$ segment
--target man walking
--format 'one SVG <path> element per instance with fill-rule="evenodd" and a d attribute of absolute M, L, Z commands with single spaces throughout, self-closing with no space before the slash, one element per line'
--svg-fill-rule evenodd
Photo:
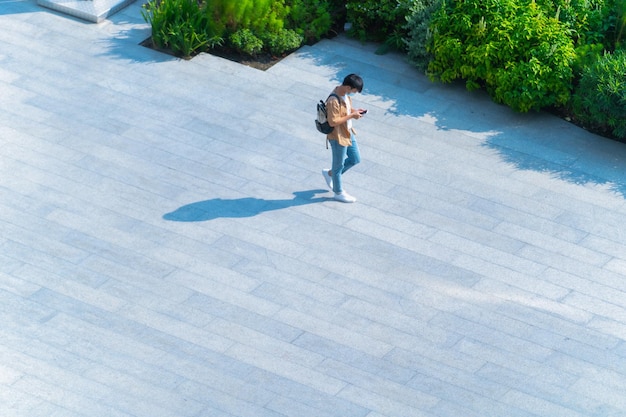
<path fill-rule="evenodd" d="M 357 200 L 343 189 L 342 177 L 345 172 L 360 162 L 360 153 L 355 137 L 355 131 L 352 126 L 353 119 L 359 119 L 366 113 L 365 109 L 353 108 L 351 96 L 362 91 L 363 87 L 363 81 L 361 77 L 355 74 L 349 74 L 344 79 L 341 85 L 337 86 L 326 101 L 327 115 L 327 120 L 334 130 L 326 136 L 331 145 L 332 153 L 332 162 L 331 169 L 321 171 L 329 187 L 334 193 L 334 200 L 346 203 L 352 203 Z"/>

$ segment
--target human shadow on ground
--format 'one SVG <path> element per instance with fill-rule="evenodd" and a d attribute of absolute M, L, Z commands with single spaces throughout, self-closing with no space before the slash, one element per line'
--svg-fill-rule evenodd
<path fill-rule="evenodd" d="M 252 217 L 265 212 L 284 209 L 290 207 L 312 204 L 327 201 L 331 197 L 315 197 L 316 194 L 325 193 L 328 191 L 318 189 L 314 190 L 300 191 L 292 193 L 296 196 L 292 199 L 271 200 L 249 197 L 234 199 L 224 199 L 218 198 L 191 203 L 180 207 L 174 211 L 163 215 L 163 219 L 170 221 L 185 222 L 195 222 L 212 220 L 218 218 L 239 218 Z"/>

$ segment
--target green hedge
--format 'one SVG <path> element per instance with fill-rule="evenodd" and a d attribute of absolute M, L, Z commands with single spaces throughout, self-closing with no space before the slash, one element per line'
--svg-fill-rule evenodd
<path fill-rule="evenodd" d="M 626 0 L 413 0 L 407 18 L 407 53 L 409 61 L 421 70 L 427 70 L 431 78 L 446 82 L 458 79 L 464 80 L 469 89 L 485 88 L 496 102 L 504 103 L 518 111 L 547 108 L 556 108 L 593 130 L 624 140 L 626 133 L 620 123 L 624 118 L 624 100 L 618 94 L 624 87 L 620 48 L 624 48 L 623 40 L 626 30 Z M 603 110 L 610 103 L 611 111 Z"/>
<path fill-rule="evenodd" d="M 143 17 L 152 26 L 152 41 L 157 48 L 169 49 L 177 56 L 190 57 L 193 53 L 221 44 L 222 40 L 213 27 L 208 16 L 199 6 L 196 0 L 150 0 L 142 10 Z"/>
<path fill-rule="evenodd" d="M 143 17 L 152 26 L 152 41 L 158 48 L 169 49 L 176 55 L 186 57 L 221 46 L 235 49 L 245 54 L 256 55 L 264 52 L 280 55 L 296 49 L 305 42 L 313 42 L 318 40 L 329 32 L 333 23 L 331 12 L 336 5 L 329 0 L 149 0 L 142 10 Z"/>
<path fill-rule="evenodd" d="M 372 41 L 381 42 L 390 47 L 403 50 L 405 47 L 404 40 L 406 37 L 406 19 L 409 13 L 410 8 L 414 0 L 347 0 L 346 5 L 347 15 L 346 19 L 352 25 L 349 33 L 363 41 Z"/>
<path fill-rule="evenodd" d="M 429 63 L 434 57 L 429 48 L 432 43 L 432 34 L 431 27 L 433 14 L 437 12 L 441 7 L 443 0 L 414 0 L 409 7 L 409 13 L 406 19 L 405 29 L 407 34 L 403 41 L 404 41 L 409 61 L 412 64 L 422 71 L 426 71 Z"/>
<path fill-rule="evenodd" d="M 602 132 L 621 140 L 626 140 L 626 50 L 620 50 L 613 53 L 606 54 L 584 70 L 579 84 L 573 97 L 572 104 L 575 117 L 584 125 L 596 131 Z"/>
<path fill-rule="evenodd" d="M 463 79 L 470 90 L 484 86 L 496 102 L 503 103 L 518 111 L 525 111 L 566 104 L 570 96 L 572 76 L 571 66 L 575 58 L 574 45 L 562 23 L 532 0 L 471 0 L 445 2 L 432 18 L 433 36 L 431 50 L 434 56 L 428 67 L 428 75 L 444 82 Z"/>

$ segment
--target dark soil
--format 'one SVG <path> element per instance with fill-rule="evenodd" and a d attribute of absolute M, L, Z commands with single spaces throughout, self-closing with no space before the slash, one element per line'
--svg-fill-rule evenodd
<path fill-rule="evenodd" d="M 265 71 L 270 68 L 275 64 L 281 61 L 286 55 L 279 57 L 273 56 L 268 53 L 251 56 L 239 53 L 235 51 L 227 49 L 217 49 L 207 52 L 213 55 L 223 58 L 254 68 Z"/>

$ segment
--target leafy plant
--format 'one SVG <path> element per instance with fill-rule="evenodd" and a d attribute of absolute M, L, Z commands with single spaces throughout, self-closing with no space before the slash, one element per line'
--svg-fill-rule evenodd
<path fill-rule="evenodd" d="M 352 27 L 349 33 L 354 36 L 363 41 L 372 40 L 370 41 L 384 42 L 390 47 L 400 49 L 404 49 L 405 44 L 403 40 L 406 34 L 405 23 L 410 7 L 415 0 L 348 0 L 346 3 L 347 15 L 347 21 L 351 23 Z"/>
<path fill-rule="evenodd" d="M 192 54 L 216 45 L 222 42 L 221 37 L 214 34 L 205 14 L 196 0 L 150 0 L 143 8 L 141 12 L 143 17 L 152 27 L 152 40 L 155 46 L 164 49 L 170 49 L 174 55 L 189 58 Z"/>
<path fill-rule="evenodd" d="M 603 55 L 605 48 L 603 44 L 584 44 L 575 48 L 576 55 L 572 65 L 572 68 L 574 76 L 574 85 L 586 67 L 594 64 L 597 59 Z"/>
<path fill-rule="evenodd" d="M 276 32 L 283 28 L 284 24 L 284 20 L 288 11 L 285 7 L 284 0 L 207 0 L 205 4 L 207 12 L 216 27 L 218 32 L 232 34 L 238 30 L 244 28 L 250 30 L 257 35 L 268 32 Z"/>
<path fill-rule="evenodd" d="M 555 16 L 551 16 L 532 0 L 470 0 L 462 2 L 445 2 L 432 18 L 433 42 L 429 49 L 434 57 L 427 67 L 430 77 L 447 83 L 457 79 L 464 79 L 469 90 L 484 86 L 496 102 L 503 103 L 516 110 L 523 112 L 544 107 L 562 105 L 568 102 L 571 90 L 572 70 L 571 66 L 575 56 L 573 43 L 566 29 Z"/>
<path fill-rule="evenodd" d="M 572 99 L 572 108 L 574 116 L 577 120 L 595 131 L 608 132 L 621 140 L 626 140 L 626 50 L 619 50 L 612 53 L 607 53 L 591 65 L 584 69 L 580 82 Z"/>
<path fill-rule="evenodd" d="M 272 55 L 279 56 L 296 49 L 302 45 L 304 38 L 295 31 L 290 29 L 283 29 L 276 33 L 269 33 L 266 35 L 265 42 L 267 48 Z"/>
<path fill-rule="evenodd" d="M 207 7 L 208 13 L 219 30 L 227 36 L 231 46 L 243 53 L 254 56 L 266 51 L 276 55 L 281 55 L 287 51 L 297 49 L 302 43 L 304 38 L 293 30 L 284 27 L 288 23 L 291 10 L 290 5 L 293 0 L 286 1 L 282 0 L 208 0 Z"/>
<path fill-rule="evenodd" d="M 409 62 L 421 70 L 426 70 L 430 61 L 434 57 L 428 50 L 428 45 L 432 44 L 432 33 L 430 29 L 432 14 L 440 8 L 442 4 L 442 0 L 415 0 L 410 7 L 405 26 L 407 34 L 403 40 L 407 54 Z"/>
<path fill-rule="evenodd" d="M 615 49 L 623 48 L 622 41 L 624 36 L 626 36 L 625 29 L 626 31 L 626 0 L 615 0 L 615 6 L 613 11 L 613 15 L 615 19 L 615 32 L 614 41 Z"/>
<path fill-rule="evenodd" d="M 261 52 L 263 48 L 263 41 L 253 34 L 251 30 L 247 28 L 243 28 L 238 30 L 230 36 L 230 42 L 238 51 L 248 55 L 254 56 Z"/>
<path fill-rule="evenodd" d="M 304 42 L 311 42 L 318 41 L 323 36 L 327 34 L 331 28 L 333 21 L 331 13 L 331 3 L 327 0 L 289 0 L 286 5 L 289 9 L 288 17 L 289 27 L 297 32 L 304 37 Z"/>

